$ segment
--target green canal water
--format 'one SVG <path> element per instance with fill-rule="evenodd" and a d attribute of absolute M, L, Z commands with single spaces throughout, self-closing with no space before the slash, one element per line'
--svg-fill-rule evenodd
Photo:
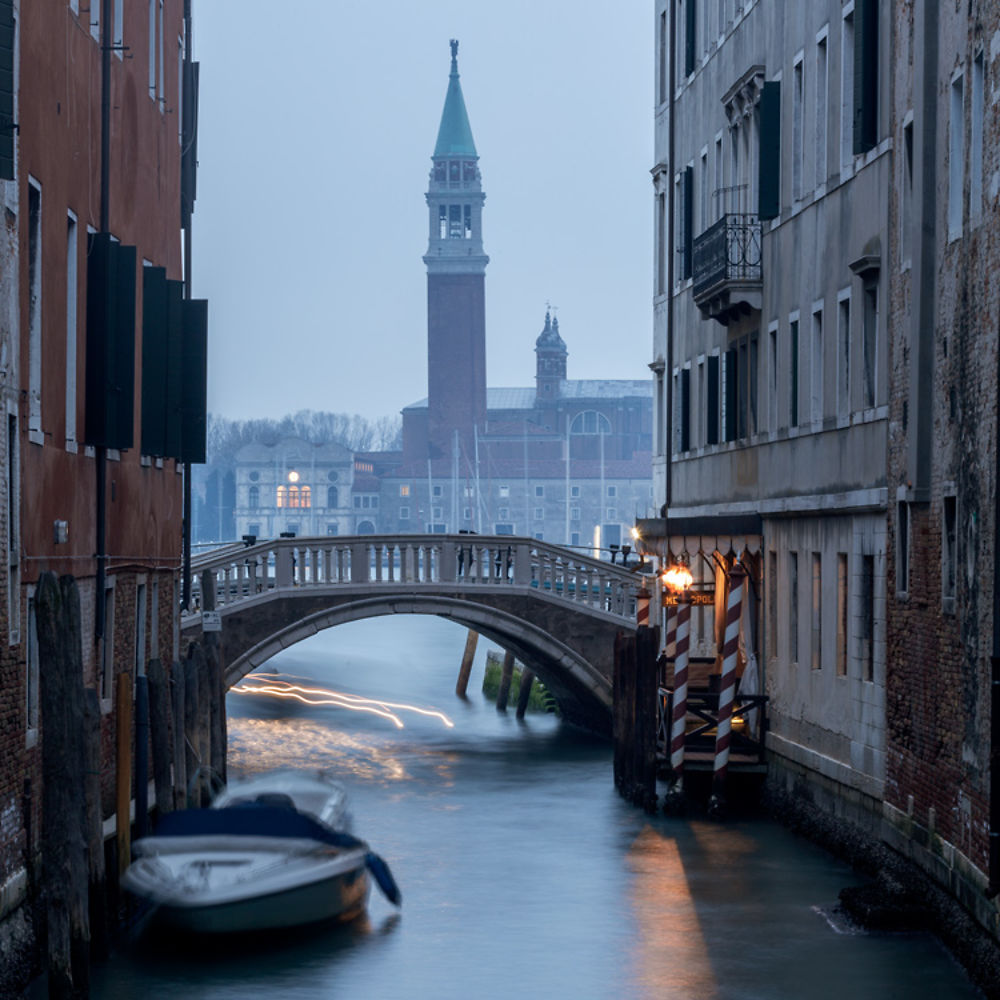
<path fill-rule="evenodd" d="M 934 998 L 979 997 L 948 953 L 929 935 L 872 935 L 853 930 L 837 915 L 837 893 L 857 881 L 848 867 L 768 820 L 741 820 L 723 824 L 646 816 L 618 799 L 611 782 L 611 745 L 561 725 L 553 716 L 500 714 L 477 693 L 487 649 L 481 641 L 467 703 L 453 694 L 466 634 L 446 620 L 402 616 L 341 626 L 284 652 L 267 666 L 320 687 L 440 709 L 455 725 L 401 711 L 402 730 L 387 719 L 337 708 L 229 694 L 230 770 L 242 775 L 288 766 L 331 769 L 349 789 L 355 830 L 389 861 L 405 898 L 398 912 L 374 890 L 366 916 L 346 927 L 322 927 L 232 941 L 182 940 L 148 932 L 95 970 L 92 995 L 100 1000 L 172 997 L 187 1000 L 302 1000 L 325 997 L 382 1000 L 467 1000 L 471 998 L 638 1000 Z"/>

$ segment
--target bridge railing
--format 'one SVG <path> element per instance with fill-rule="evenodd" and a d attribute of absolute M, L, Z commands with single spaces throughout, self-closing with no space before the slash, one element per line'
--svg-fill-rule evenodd
<path fill-rule="evenodd" d="M 191 562 L 194 575 L 192 613 L 200 611 L 200 577 L 206 569 L 215 575 L 217 607 L 225 608 L 274 589 L 349 586 L 410 586 L 417 590 L 422 586 L 468 588 L 531 587 L 557 600 L 586 605 L 627 620 L 634 620 L 638 577 L 627 569 L 542 541 L 512 536 L 428 535 L 326 536 L 278 539 L 236 549 L 228 547 L 199 555 Z"/>

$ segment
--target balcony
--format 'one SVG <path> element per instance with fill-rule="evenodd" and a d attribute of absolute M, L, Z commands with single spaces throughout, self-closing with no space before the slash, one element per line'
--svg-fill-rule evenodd
<path fill-rule="evenodd" d="M 693 292 L 695 303 L 706 318 L 714 318 L 724 325 L 754 311 L 759 312 L 762 306 L 761 227 L 757 216 L 746 214 L 726 214 L 693 241 Z"/>

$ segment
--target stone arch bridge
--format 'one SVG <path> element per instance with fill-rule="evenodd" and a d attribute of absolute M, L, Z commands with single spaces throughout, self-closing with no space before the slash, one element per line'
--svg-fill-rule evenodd
<path fill-rule="evenodd" d="M 325 629 L 350 621 L 399 613 L 437 615 L 474 630 L 514 653 L 550 690 L 567 720 L 594 730 L 610 731 L 615 634 L 635 632 L 635 596 L 641 580 L 630 570 L 552 544 L 513 536 L 451 535 L 368 535 L 285 539 L 219 548 L 196 558 L 193 610 L 183 616 L 181 626 L 184 644 L 200 636 L 204 625 L 199 607 L 200 579 L 207 570 L 215 579 L 227 687 L 234 684 L 279 651 Z"/>

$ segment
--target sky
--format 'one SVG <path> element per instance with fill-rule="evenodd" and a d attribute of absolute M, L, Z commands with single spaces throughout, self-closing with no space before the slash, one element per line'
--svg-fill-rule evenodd
<path fill-rule="evenodd" d="M 193 0 L 194 58 L 200 62 L 199 173 L 193 228 L 193 295 L 209 299 L 208 411 L 228 418 L 278 417 L 307 408 L 379 418 L 427 396 L 426 273 L 428 173 L 447 86 L 451 38 L 458 38 L 461 80 L 486 193 L 483 226 L 485 248 L 491 259 L 486 275 L 487 383 L 494 387 L 533 385 L 534 343 L 551 302 L 568 348 L 569 378 L 646 378 L 652 353 L 652 261 L 653 3 L 642 0 L 609 4 L 592 0 L 406 0 Z"/>

